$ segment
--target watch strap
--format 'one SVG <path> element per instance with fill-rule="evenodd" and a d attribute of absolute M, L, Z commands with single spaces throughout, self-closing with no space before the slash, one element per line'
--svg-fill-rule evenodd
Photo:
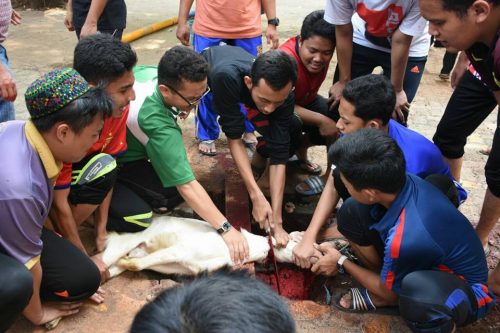
<path fill-rule="evenodd" d="M 341 255 L 337 263 L 337 268 L 339 273 L 344 274 L 345 272 L 344 266 L 343 265 L 346 259 L 348 259 L 347 256 L 343 255 Z"/>
<path fill-rule="evenodd" d="M 225 220 L 217 230 L 217 232 L 221 235 L 225 234 L 227 232 L 231 229 L 232 225 L 230 224 L 228 220 Z"/>

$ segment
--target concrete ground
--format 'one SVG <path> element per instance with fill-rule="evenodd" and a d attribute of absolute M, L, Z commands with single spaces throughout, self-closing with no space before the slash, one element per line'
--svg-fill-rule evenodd
<path fill-rule="evenodd" d="M 71 65 L 76 36 L 66 30 L 63 24 L 65 11 L 61 9 L 50 9 L 45 11 L 19 10 L 24 19 L 22 25 L 11 28 L 9 39 L 4 44 L 8 51 L 11 66 L 17 81 L 19 95 L 16 101 L 16 114 L 18 119 L 27 119 L 23 95 L 28 84 L 45 72 L 53 68 Z M 107 292 L 105 303 L 98 306 L 89 303 L 84 305 L 79 314 L 63 320 L 53 332 L 126 332 L 135 314 L 151 296 L 176 283 L 155 274 L 127 272 L 103 285 Z M 407 328 L 399 318 L 373 315 L 349 315 L 312 301 L 291 301 L 290 306 L 300 332 L 408 332 Z M 413 103 L 409 123 L 411 128 L 431 138 L 452 91 L 448 83 L 437 78 L 444 50 L 431 48 L 429 58 L 419 91 Z M 489 145 L 496 127 L 496 110 L 469 139 L 466 149 L 462 180 L 464 185 L 470 192 L 468 201 L 460 208 L 473 224 L 477 223 L 485 189 L 484 166 L 486 158 L 477 151 Z M 220 196 L 224 189 L 224 170 L 218 169 L 216 159 L 198 156 L 193 133 L 193 120 L 189 119 L 182 123 L 184 138 L 191 162 L 200 180 L 214 196 Z M 128 0 L 128 31 L 177 15 L 177 2 L 156 0 L 146 1 Z M 312 10 L 324 8 L 324 0 L 310 0 L 306 2 L 298 0 L 277 0 L 278 14 L 282 23 L 279 29 L 281 41 L 298 33 L 303 17 Z M 178 44 L 175 34 L 175 26 L 131 43 L 138 54 L 140 64 L 156 64 L 166 49 Z M 484 319 L 460 332 L 500 332 L 500 313 L 498 305 L 494 312 Z M 491 253 L 488 259 L 490 268 L 495 267 L 500 255 L 500 228 L 498 224 L 490 238 Z M 8 332 L 40 332 L 45 329 L 34 327 L 25 320 L 21 318 Z M 325 167 L 326 161 L 323 148 L 312 149 L 311 158 Z M 221 139 L 216 146 L 222 155 L 228 156 L 225 140 Z M 91 245 L 91 229 L 85 227 L 83 231 Z M 328 87 L 327 82 L 321 92 L 326 95 Z"/>

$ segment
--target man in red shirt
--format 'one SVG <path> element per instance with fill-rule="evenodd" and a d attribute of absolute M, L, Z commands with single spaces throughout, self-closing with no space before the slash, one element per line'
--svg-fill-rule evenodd
<path fill-rule="evenodd" d="M 81 162 L 74 164 L 65 164 L 55 184 L 54 198 L 50 216 L 56 230 L 86 254 L 86 251 L 79 236 L 77 226 L 94 213 L 96 228 L 96 244 L 98 252 L 104 250 L 109 205 L 111 198 L 112 189 L 116 176 L 115 160 L 109 156 L 115 157 L 126 152 L 126 123 L 130 101 L 136 98 L 133 88 L 134 78 L 132 70 L 137 61 L 136 55 L 129 45 L 125 44 L 109 35 L 103 34 L 96 34 L 81 40 L 76 46 L 74 56 L 74 68 L 92 85 L 103 86 L 108 95 L 112 98 L 114 105 L 112 116 L 105 118 L 103 127 L 99 140 L 91 147 L 86 156 Z M 107 269 L 99 257 L 93 255 L 92 260 L 96 263 L 103 276 Z"/>
<path fill-rule="evenodd" d="M 295 90 L 295 112 L 299 117 L 303 125 L 302 131 L 306 133 L 301 139 L 301 145 L 296 154 L 301 168 L 313 174 L 320 173 L 322 168 L 307 159 L 307 148 L 314 145 L 324 145 L 328 147 L 337 138 L 338 132 L 336 122 L 339 118 L 338 111 L 330 111 L 326 99 L 318 94 L 319 89 L 327 75 L 329 64 L 333 56 L 336 44 L 335 39 L 335 26 L 323 20 L 324 10 L 317 10 L 307 15 L 303 22 L 300 35 L 289 39 L 278 48 L 293 56 L 296 62 L 298 73 L 298 78 Z M 329 170 L 322 176 L 313 176 L 296 186 L 296 192 L 305 196 L 320 194 L 324 187 Z"/>

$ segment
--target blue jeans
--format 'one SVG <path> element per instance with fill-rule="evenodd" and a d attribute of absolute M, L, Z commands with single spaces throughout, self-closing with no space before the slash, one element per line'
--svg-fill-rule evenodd
<path fill-rule="evenodd" d="M 4 122 L 10 120 L 14 120 L 15 118 L 15 114 L 14 105 L 12 102 L 6 101 L 1 97 L 0 98 L 0 122 Z M 0 62 L 1 60 L 3 66 L 12 74 L 12 73 L 8 65 L 8 59 L 6 49 L 0 43 Z"/>
<path fill-rule="evenodd" d="M 200 140 L 214 140 L 218 138 L 220 131 L 217 121 L 218 116 L 212 106 L 212 93 L 209 93 L 201 102 L 197 108 L 195 115 L 196 136 Z M 253 38 L 232 39 L 212 38 L 205 37 L 194 34 L 193 43 L 194 50 L 199 53 L 209 47 L 224 44 L 241 47 L 242 48 L 254 56 L 256 56 L 260 53 L 262 46 L 261 36 Z M 245 133 L 254 133 L 254 127 L 248 119 L 245 119 Z M 240 107 L 242 113 L 246 116 L 246 112 L 243 107 Z"/>

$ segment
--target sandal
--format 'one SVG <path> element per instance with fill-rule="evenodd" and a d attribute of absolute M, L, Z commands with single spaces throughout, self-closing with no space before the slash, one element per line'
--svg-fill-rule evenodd
<path fill-rule="evenodd" d="M 201 140 L 198 147 L 199 152 L 204 155 L 209 156 L 214 156 L 217 154 L 215 144 L 215 140 Z M 204 150 L 200 148 L 203 146 L 207 148 L 207 149 Z"/>
<path fill-rule="evenodd" d="M 313 175 L 317 175 L 321 174 L 322 168 L 317 164 L 309 160 L 303 160 L 295 159 L 297 160 L 288 161 L 288 163 L 287 164 L 291 166 L 296 165 L 302 170 L 308 173 Z"/>
<path fill-rule="evenodd" d="M 310 196 L 317 195 L 321 194 L 325 186 L 325 183 L 322 177 L 318 176 L 314 176 L 307 178 L 304 182 L 300 183 L 295 186 L 295 192 L 300 195 L 305 196 Z M 303 185 L 303 184 L 307 185 L 309 189 L 305 191 L 301 189 L 301 185 Z"/>
<path fill-rule="evenodd" d="M 342 290 L 335 294 L 334 299 L 333 305 L 338 309 L 345 312 L 354 313 L 370 313 L 384 315 L 399 315 L 399 308 L 396 306 L 383 307 L 377 308 L 373 303 L 370 297 L 366 288 L 350 288 Z M 340 300 L 349 293 L 351 293 L 352 300 L 351 301 L 351 306 L 348 308 L 343 307 L 340 303 Z"/>

